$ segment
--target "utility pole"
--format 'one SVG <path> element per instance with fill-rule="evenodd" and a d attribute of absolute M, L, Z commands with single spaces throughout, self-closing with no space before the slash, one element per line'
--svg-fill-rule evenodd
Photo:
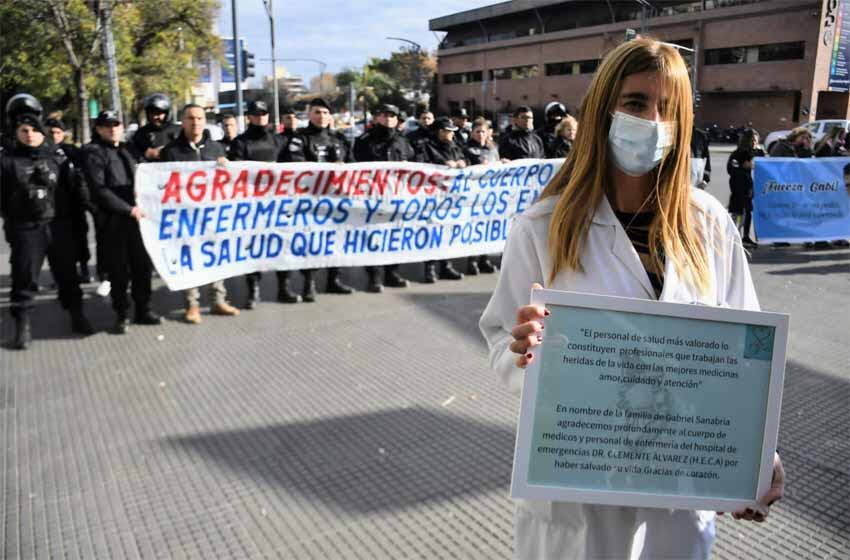
<path fill-rule="evenodd" d="M 231 0 L 232 14 L 233 48 L 235 68 L 235 80 L 237 119 L 237 124 L 240 134 L 244 128 L 243 120 L 244 118 L 243 104 L 242 87 L 241 81 L 242 75 L 241 46 L 238 33 L 237 14 L 237 0 Z"/>
<path fill-rule="evenodd" d="M 275 33 L 273 8 L 274 0 L 263 0 L 269 19 L 270 24 L 271 42 L 271 57 L 273 76 L 273 86 L 274 92 L 273 96 L 274 110 L 274 117 L 275 131 L 279 130 L 280 125 L 279 96 L 278 80 L 276 62 Z"/>
<path fill-rule="evenodd" d="M 116 58 L 114 41 L 112 29 L 112 0 L 107 0 L 103 4 L 99 16 L 100 16 L 103 36 L 103 50 L 106 63 L 111 102 L 111 109 L 117 112 L 123 123 L 123 116 L 117 70 Z"/>

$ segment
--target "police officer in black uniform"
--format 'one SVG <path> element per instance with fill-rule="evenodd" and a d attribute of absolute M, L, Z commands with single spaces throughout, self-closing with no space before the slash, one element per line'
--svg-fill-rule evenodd
<path fill-rule="evenodd" d="M 293 137 L 294 137 L 298 130 L 299 126 L 299 120 L 293 107 L 285 107 L 281 112 L 281 123 L 283 126 L 282 134 L 287 141 Z"/>
<path fill-rule="evenodd" d="M 17 142 L 14 125 L 16 117 L 23 114 L 30 114 L 41 120 L 43 109 L 41 103 L 33 96 L 27 93 L 20 93 L 11 97 L 7 102 L 4 113 L 6 118 L 6 124 L 8 128 L 0 137 L 0 148 L 11 149 L 15 147 Z"/>
<path fill-rule="evenodd" d="M 131 140 L 134 151 L 147 161 L 159 161 L 161 149 L 180 135 L 181 128 L 171 120 L 171 102 L 165 94 L 155 93 L 148 96 L 144 102 L 144 108 L 148 122 L 136 131 Z"/>
<path fill-rule="evenodd" d="M 273 129 L 269 127 L 269 113 L 267 104 L 261 100 L 255 100 L 248 104 L 246 115 L 249 123 L 245 131 L 233 140 L 228 149 L 228 158 L 232 161 L 254 161 L 277 162 L 285 141 L 283 137 L 275 133 Z M 289 283 L 289 274 L 285 271 L 277 271 L 278 289 L 277 300 L 282 303 L 295 303 L 300 302 L 302 298 L 290 290 Z M 260 288 L 261 272 L 252 272 L 245 276 L 248 287 L 248 298 L 246 304 L 246 309 L 254 309 L 260 300 Z"/>
<path fill-rule="evenodd" d="M 3 219 L 6 238 L 11 247 L 11 312 L 15 320 L 15 334 L 13 346 L 18 349 L 26 349 L 31 341 L 30 315 L 34 306 L 33 298 L 38 288 L 38 277 L 46 255 L 58 289 L 59 301 L 71 315 L 72 331 L 86 335 L 94 332 L 82 309 L 82 294 L 75 268 L 73 244 L 73 223 L 71 218 L 75 206 L 81 205 L 81 196 L 78 190 L 79 184 L 73 180 L 74 166 L 70 159 L 60 156 L 51 142 L 46 141 L 41 120 L 33 114 L 18 112 L 10 123 L 14 126 L 16 141 L 12 148 L 0 150 L 0 215 Z"/>
<path fill-rule="evenodd" d="M 426 109 L 422 109 L 417 116 L 418 128 L 406 135 L 406 137 L 418 155 L 422 152 L 425 143 L 433 137 L 434 113 Z"/>
<path fill-rule="evenodd" d="M 515 111 L 513 117 L 513 125 L 509 133 L 503 135 L 499 145 L 499 153 L 502 158 L 510 160 L 529 158 L 545 158 L 545 151 L 542 140 L 533 130 L 533 112 L 529 106 L 519 106 Z"/>
<path fill-rule="evenodd" d="M 76 262 L 79 268 L 79 278 L 81 283 L 87 283 L 93 281 L 88 268 L 91 255 L 88 244 L 88 235 L 89 229 L 86 211 L 91 210 L 92 206 L 89 200 L 85 200 L 83 204 L 76 205 L 72 218 L 74 235 L 73 243 Z M 71 159 L 74 169 L 73 181 L 82 182 L 82 151 L 72 144 L 65 142 L 65 124 L 58 118 L 48 118 L 43 122 L 50 139 L 56 148 L 58 157 Z M 101 267 L 101 260 L 99 255 L 97 266 Z"/>
<path fill-rule="evenodd" d="M 467 128 L 469 121 L 469 117 L 466 109 L 461 107 L 452 110 L 450 114 L 452 123 L 458 128 L 454 135 L 454 142 L 462 149 L 464 148 L 469 138 L 469 132 Z"/>
<path fill-rule="evenodd" d="M 710 181 L 711 175 L 711 170 L 709 146 L 709 138 L 706 132 L 694 126 L 692 131 L 691 146 L 692 163 L 695 160 L 704 160 L 704 165 L 702 177 L 696 177 L 694 186 L 704 190 Z"/>
<path fill-rule="evenodd" d="M 558 140 L 556 132 L 556 128 L 567 114 L 566 108 L 561 102 L 553 101 L 546 105 L 544 112 L 544 125 L 536 131 L 537 134 L 543 142 L 544 150 L 547 157 L 553 157 L 548 155 L 554 150 L 554 145 Z"/>
<path fill-rule="evenodd" d="M 416 161 L 416 153 L 407 139 L 397 131 L 399 110 L 394 104 L 382 104 L 374 117 L 374 126 L 357 138 L 354 145 L 354 159 L 358 162 L 391 161 Z M 404 288 L 410 283 L 398 273 L 398 265 L 384 265 L 384 278 L 382 282 L 379 267 L 375 266 L 366 267 L 369 280 L 368 291 L 375 293 L 383 292 L 383 286 Z"/>
<path fill-rule="evenodd" d="M 420 158 L 421 162 L 439 165 L 445 165 L 452 168 L 465 168 L 468 163 L 461 147 L 454 141 L 455 135 L 459 133 L 459 128 L 448 117 L 439 117 L 434 124 L 435 132 L 434 136 L 424 144 Z M 456 270 L 449 261 L 445 260 L 426 262 L 424 283 L 435 283 L 437 278 L 449 280 L 459 280 L 463 278 L 463 274 Z M 437 270 L 439 265 L 439 274 Z"/>
<path fill-rule="evenodd" d="M 115 333 L 123 334 L 129 331 L 127 287 L 132 282 L 131 292 L 134 303 L 134 323 L 145 325 L 156 325 L 161 323 L 161 318 L 150 309 L 152 272 L 153 266 L 143 244 L 139 223 L 146 215 L 136 203 L 134 176 L 138 157 L 129 146 L 122 142 L 124 127 L 115 111 L 108 110 L 100 112 L 95 121 L 96 138 L 84 147 L 83 155 L 85 178 L 94 199 L 103 215 L 103 224 L 108 256 L 108 274 L 111 284 L 112 305 L 116 315 Z"/>
<path fill-rule="evenodd" d="M 322 162 L 349 163 L 353 161 L 350 143 L 342 132 L 331 129 L 332 117 L 328 103 L 323 98 L 314 98 L 309 105 L 309 125 L 299 130 L 290 138 L 279 156 L 279 162 Z M 327 293 L 351 294 L 354 290 L 340 279 L 340 268 L 331 266 L 327 272 Z M 303 301 L 312 302 L 316 300 L 316 285 L 314 277 L 315 269 L 303 269 L 302 273 L 304 277 Z"/>

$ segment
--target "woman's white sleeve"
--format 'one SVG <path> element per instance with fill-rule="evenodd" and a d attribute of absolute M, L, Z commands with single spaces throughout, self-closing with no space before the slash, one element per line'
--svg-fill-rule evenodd
<path fill-rule="evenodd" d="M 760 307 L 750 271 L 745 251 L 742 245 L 740 235 L 731 217 L 728 217 L 726 232 L 726 239 L 728 270 L 728 276 L 726 280 L 725 304 L 732 308 L 755 311 L 759 311 Z"/>
<path fill-rule="evenodd" d="M 479 326 L 488 344 L 490 366 L 507 386 L 510 391 L 519 394 L 522 386 L 523 370 L 514 365 L 519 356 L 510 351 L 509 346 L 513 339 L 510 333 L 516 323 L 518 307 L 529 304 L 532 283 L 537 282 L 544 286 L 543 272 L 531 234 L 525 221 L 521 218 L 515 220 L 507 240 L 502 259 L 501 272 L 494 292 L 479 322 Z"/>

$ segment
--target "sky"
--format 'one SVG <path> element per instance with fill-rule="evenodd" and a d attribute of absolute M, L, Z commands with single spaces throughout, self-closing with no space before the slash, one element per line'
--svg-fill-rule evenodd
<path fill-rule="evenodd" d="M 283 66 L 293 74 L 303 75 L 306 83 L 320 71 L 316 62 L 280 62 L 285 58 L 308 58 L 321 60 L 326 63 L 326 72 L 336 73 L 347 67 L 360 67 L 372 57 L 385 57 L 407 43 L 387 40 L 387 36 L 402 37 L 420 44 L 423 49 L 435 51 L 439 40 L 428 28 L 428 20 L 450 14 L 496 3 L 501 0 L 272 0 L 274 4 L 276 47 L 279 67 Z M 237 2 L 237 21 L 240 36 L 245 39 L 248 51 L 255 54 L 256 76 L 255 83 L 260 86 L 263 75 L 271 75 L 271 45 L 269 20 L 262 0 L 221 0 L 221 8 L 218 20 L 219 35 L 232 37 L 231 2 Z"/>

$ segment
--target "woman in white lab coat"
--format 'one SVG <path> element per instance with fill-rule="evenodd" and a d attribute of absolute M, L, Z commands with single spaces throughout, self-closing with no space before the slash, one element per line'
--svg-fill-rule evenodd
<path fill-rule="evenodd" d="M 490 365 L 512 391 L 520 392 L 524 367 L 533 359 L 529 350 L 543 339 L 541 320 L 547 312 L 540 306 L 528 305 L 531 286 L 617 296 L 758 310 L 759 306 L 737 228 L 722 205 L 708 193 L 690 188 L 691 88 L 686 64 L 673 46 L 641 38 L 617 46 L 602 62 L 581 106 L 578 133 L 569 158 L 533 206 L 514 220 L 504 253 L 500 280 L 479 324 L 489 344 Z M 561 502 L 518 501 L 514 518 L 516 558 L 708 558 L 715 534 L 713 512 L 607 506 Z M 784 474 L 777 455 L 773 483 L 762 508 L 733 513 L 736 519 L 763 521 L 771 504 L 783 495 Z"/>

